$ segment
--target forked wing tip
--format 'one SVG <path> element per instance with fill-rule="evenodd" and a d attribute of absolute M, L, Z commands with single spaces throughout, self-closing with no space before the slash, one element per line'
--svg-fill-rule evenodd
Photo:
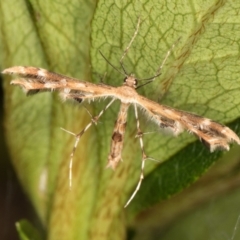
<path fill-rule="evenodd" d="M 14 71 L 16 67 L 12 67 L 4 69 L 1 73 L 4 74 L 12 74 L 16 71 Z"/>
<path fill-rule="evenodd" d="M 9 68 L 5 69 L 0 73 L 5 74 L 9 74 L 10 72 L 9 73 Z"/>

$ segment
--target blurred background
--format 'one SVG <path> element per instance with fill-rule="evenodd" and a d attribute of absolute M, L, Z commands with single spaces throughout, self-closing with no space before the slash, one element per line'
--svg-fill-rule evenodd
<path fill-rule="evenodd" d="M 19 240 L 18 234 L 15 226 L 16 222 L 22 219 L 27 219 L 35 225 L 40 227 L 40 223 L 31 204 L 20 185 L 11 163 L 10 158 L 8 151 L 7 144 L 5 141 L 4 132 L 4 119 L 3 98 L 3 94 L 2 84 L 0 84 L 0 147 L 0 239 L 9 240 Z M 2 82 L 1 75 L 0 80 Z"/>

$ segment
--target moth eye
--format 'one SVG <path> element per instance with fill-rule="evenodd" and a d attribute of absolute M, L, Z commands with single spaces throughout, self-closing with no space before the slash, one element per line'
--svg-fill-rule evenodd
<path fill-rule="evenodd" d="M 125 83 L 126 81 L 128 78 L 129 77 L 125 77 L 124 80 Z"/>
<path fill-rule="evenodd" d="M 135 83 L 134 83 L 136 87 L 138 85 L 138 81 L 139 80 L 135 79 Z"/>

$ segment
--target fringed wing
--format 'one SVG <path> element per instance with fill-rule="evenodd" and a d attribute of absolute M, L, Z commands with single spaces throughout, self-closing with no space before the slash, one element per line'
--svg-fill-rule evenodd
<path fill-rule="evenodd" d="M 139 101 L 141 104 L 139 105 L 146 110 L 146 114 L 161 128 L 166 129 L 176 135 L 180 134 L 183 130 L 187 130 L 187 131 L 196 135 L 210 150 L 212 152 L 217 149 L 224 150 L 229 150 L 229 145 L 231 142 L 235 142 L 240 145 L 240 140 L 238 136 L 229 128 L 221 124 L 207 118 L 202 117 L 191 113 L 182 111 L 159 104 L 151 101 L 143 97 L 140 97 Z"/>
<path fill-rule="evenodd" d="M 55 91 L 53 90 L 59 91 L 63 99 L 74 99 L 79 102 L 85 99 L 92 99 L 100 97 L 106 97 L 111 96 L 112 90 L 111 92 L 112 87 L 101 84 L 97 85 L 89 82 L 81 81 L 77 79 L 72 78 L 40 68 L 32 67 L 15 66 L 10 68 L 5 69 L 2 73 L 5 74 L 12 74 L 19 75 L 20 79 L 11 80 L 11 84 L 20 86 L 29 95 L 35 94 L 42 91 Z"/>
<path fill-rule="evenodd" d="M 152 120 L 158 124 L 160 128 L 166 129 L 176 135 L 180 134 L 184 129 L 194 134 L 207 146 L 213 151 L 217 149 L 229 150 L 229 144 L 234 141 L 240 145 L 240 139 L 230 128 L 206 118 L 190 113 L 174 109 L 167 106 L 161 105 L 137 94 L 133 88 L 125 86 L 119 87 L 117 91 L 116 88 L 102 84 L 99 85 L 79 80 L 45 70 L 40 68 L 16 66 L 11 68 L 6 69 L 1 73 L 6 74 L 16 74 L 24 79 L 15 79 L 10 83 L 21 86 L 28 94 L 34 94 L 40 91 L 51 91 L 56 90 L 60 92 L 61 96 L 65 99 L 74 99 L 80 102 L 86 99 L 91 99 L 109 97 L 116 98 L 125 103 L 136 103 L 139 107 L 144 109 L 151 120 Z"/>

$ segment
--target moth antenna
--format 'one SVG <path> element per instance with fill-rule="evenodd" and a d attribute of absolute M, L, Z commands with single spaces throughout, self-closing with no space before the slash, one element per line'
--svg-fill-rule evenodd
<path fill-rule="evenodd" d="M 140 81 L 148 81 L 146 83 L 142 84 L 135 88 L 138 89 L 148 84 L 153 82 L 155 79 L 157 77 L 161 75 L 161 73 L 159 73 L 159 74 L 149 78 L 143 79 L 137 79 L 138 83 Z"/>
<path fill-rule="evenodd" d="M 156 78 L 161 75 L 161 70 L 165 64 L 166 61 L 176 44 L 179 42 L 180 38 L 178 38 L 173 44 L 166 54 L 164 59 L 160 66 L 157 70 L 155 75 L 152 77 L 144 79 L 136 79 L 139 81 L 149 81 L 145 83 L 135 88 L 138 89 L 148 84 L 153 82 L 153 80 L 154 82 Z"/>
<path fill-rule="evenodd" d="M 123 62 L 120 62 L 122 68 L 126 76 L 128 76 L 129 75 L 126 70 L 123 64 Z"/>
<path fill-rule="evenodd" d="M 109 61 L 103 54 L 99 49 L 99 52 L 101 55 L 109 65 L 115 69 L 116 71 L 125 76 L 128 76 L 124 73 L 123 73 Z"/>

